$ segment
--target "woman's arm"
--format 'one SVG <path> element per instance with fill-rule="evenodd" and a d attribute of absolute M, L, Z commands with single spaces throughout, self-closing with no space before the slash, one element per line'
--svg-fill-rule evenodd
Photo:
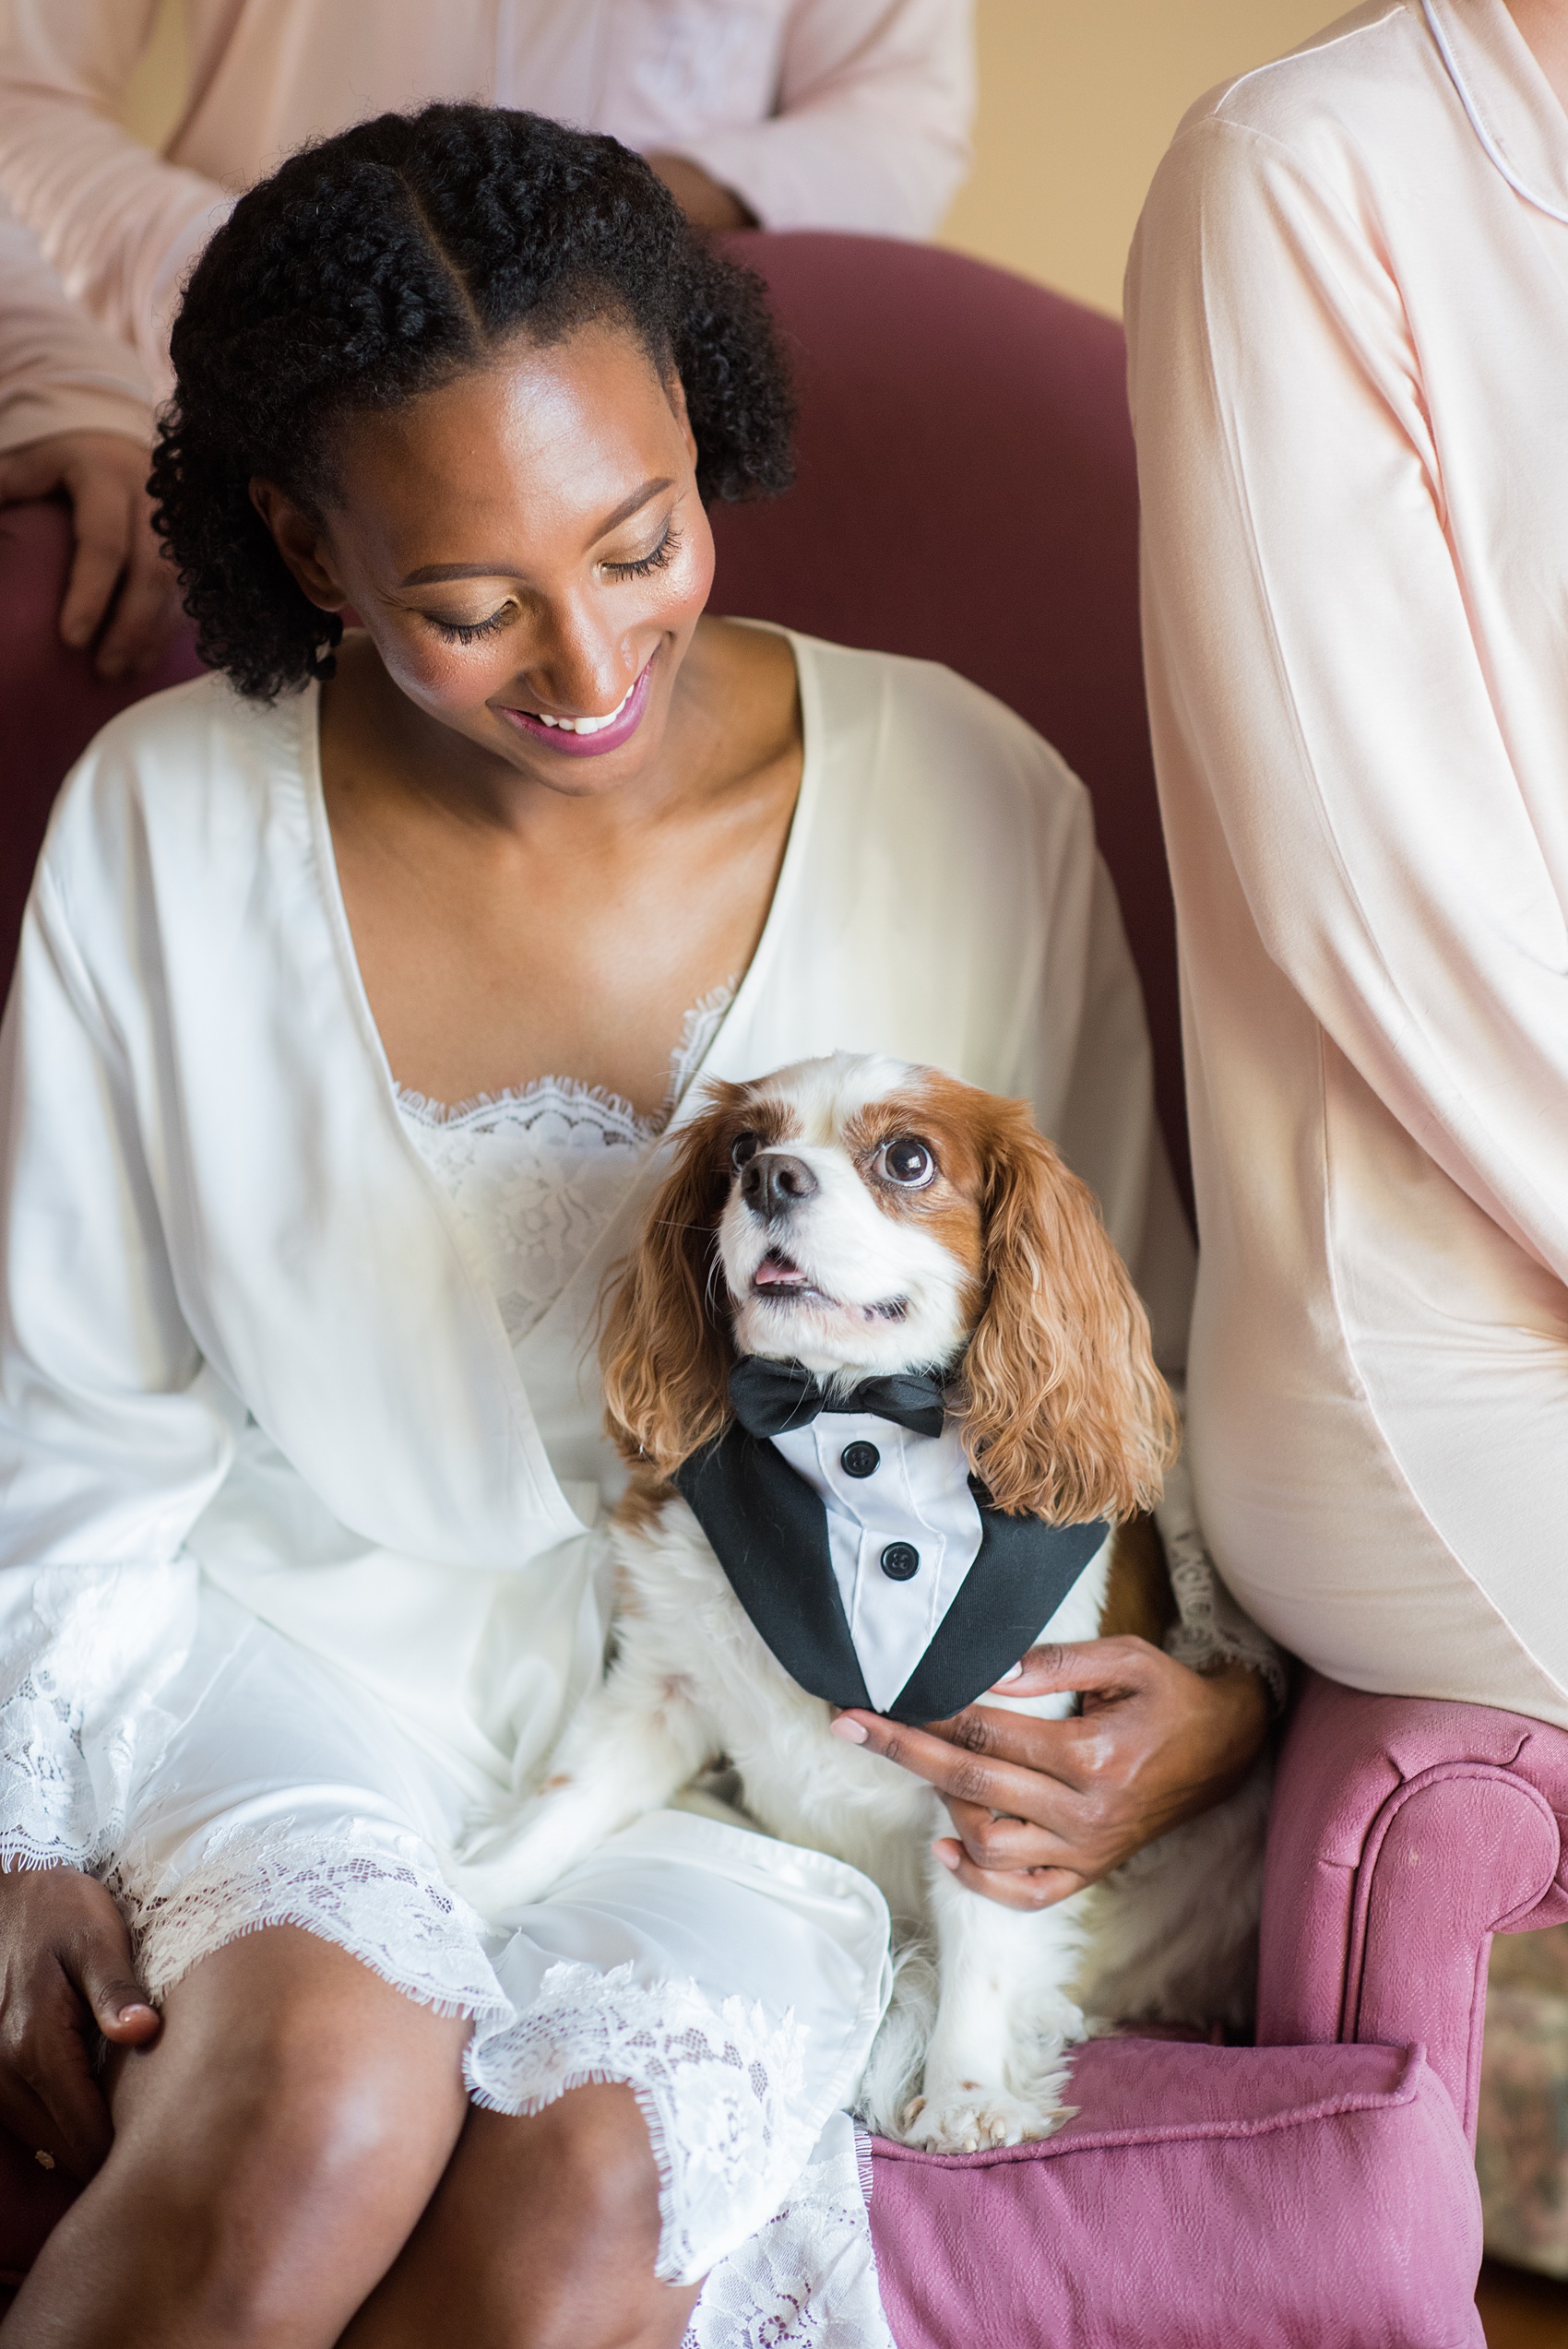
<path fill-rule="evenodd" d="M 219 185 L 151 152 L 123 127 L 119 118 L 126 87 L 150 33 L 159 0 L 13 0 L 0 44 L 0 192 L 32 230 L 75 299 L 101 325 L 135 350 L 159 395 L 168 387 L 167 338 L 187 269 L 229 209 L 232 199 Z"/>
<path fill-rule="evenodd" d="M 911 237 L 933 234 L 969 167 L 974 76 L 971 0 L 794 0 L 786 30 L 776 112 L 761 125 L 699 135 L 682 144 L 683 151 L 722 188 L 732 190 L 757 221 L 771 229 L 826 228 Z"/>
<path fill-rule="evenodd" d="M 1367 167 L 1320 124 L 1313 166 L 1248 125 L 1208 116 L 1182 132 L 1157 176 L 1130 263 L 1127 308 L 1144 529 L 1145 617 L 1151 706 L 1172 865 L 1189 908 L 1206 902 L 1205 859 L 1229 858 L 1265 953 L 1361 1078 L 1443 1172 L 1557 1280 L 1568 1277 L 1568 925 L 1542 846 L 1561 777 L 1538 776 L 1533 808 L 1510 745 L 1531 741 L 1531 713 L 1503 693 L 1471 622 L 1429 393 Z M 1568 669 L 1526 681 L 1525 693 L 1562 695 Z M 1460 448 L 1458 488 L 1485 450 Z"/>
<path fill-rule="evenodd" d="M 69 855 L 59 856 L 62 831 L 82 834 L 80 795 L 68 789 L 26 913 L 18 975 L 0 1032 L 0 1260 L 5 1282 L 0 1335 L 0 2119 L 81 2177 L 91 2174 L 108 2146 L 108 2123 L 88 2057 L 94 2032 L 138 2045 L 157 2027 L 136 1979 L 125 1928 L 112 1898 L 88 1874 L 112 1858 L 160 1691 L 186 1653 L 196 1624 L 197 1574 L 181 1549 L 187 1529 L 226 1474 L 240 1411 L 204 1366 L 180 1312 L 164 1247 L 157 1180 L 141 1142 L 129 1063 L 71 930 Z M 106 846 L 126 899 L 134 898 L 135 823 L 122 822 Z M 134 953 L 139 928 L 133 908 L 117 936 L 98 939 L 99 950 Z"/>
<path fill-rule="evenodd" d="M 69 645 L 85 646 L 95 636 L 118 589 L 113 616 L 96 656 L 101 673 L 113 677 L 147 664 L 167 644 L 179 620 L 176 581 L 153 539 L 146 488 L 152 429 L 151 397 L 136 356 L 73 305 L 29 231 L 0 205 L 0 504 L 65 492 L 72 504 L 77 549 L 61 612 L 61 635 Z"/>

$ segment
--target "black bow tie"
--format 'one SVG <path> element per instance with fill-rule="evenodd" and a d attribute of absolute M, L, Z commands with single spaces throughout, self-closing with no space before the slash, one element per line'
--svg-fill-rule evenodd
<path fill-rule="evenodd" d="M 945 1413 L 942 1379 L 932 1373 L 908 1372 L 867 1379 L 841 1395 L 829 1396 L 816 1377 L 799 1365 L 747 1356 L 737 1361 L 729 1377 L 729 1393 L 737 1419 L 747 1433 L 762 1441 L 810 1423 L 822 1412 L 871 1414 L 899 1424 L 917 1434 L 932 1437 L 941 1435 Z"/>

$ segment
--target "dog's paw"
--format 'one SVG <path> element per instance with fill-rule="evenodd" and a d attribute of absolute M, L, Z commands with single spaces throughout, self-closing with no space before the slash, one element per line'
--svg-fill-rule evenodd
<path fill-rule="evenodd" d="M 929 2151 L 946 2153 L 969 2153 L 1049 2136 L 1072 2118 L 1077 2108 L 1070 2106 L 1044 2106 L 1016 2097 L 1001 2087 L 975 2082 L 961 2082 L 948 2092 L 914 2097 L 902 2110 L 898 2133 L 901 2141 Z"/>

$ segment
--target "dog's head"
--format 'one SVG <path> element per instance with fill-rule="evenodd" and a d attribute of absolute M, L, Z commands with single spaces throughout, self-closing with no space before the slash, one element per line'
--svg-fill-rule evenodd
<path fill-rule="evenodd" d="M 996 1097 L 934 1071 L 883 1057 L 841 1054 L 797 1064 L 748 1085 L 711 1084 L 706 1109 L 687 1128 L 607 1321 L 602 1356 L 611 1427 L 624 1453 L 665 1477 L 729 1421 L 728 1375 L 737 1353 L 798 1361 L 828 1382 L 926 1368 L 948 1370 L 968 1453 L 1000 1509 L 1064 1522 L 1126 1517 L 1153 1504 L 1175 1445 L 1174 1409 L 1152 1358 L 1146 1316 L 1086 1189 L 1036 1130 L 1026 1104 Z"/>

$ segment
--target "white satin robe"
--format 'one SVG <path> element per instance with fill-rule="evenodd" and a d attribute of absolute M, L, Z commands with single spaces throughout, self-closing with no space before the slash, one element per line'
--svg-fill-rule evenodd
<path fill-rule="evenodd" d="M 65 789 L 41 862 L 3 1033 L 5 1299 L 0 1369 L 0 1854 L 101 1859 L 113 1849 L 129 1783 L 170 1729 L 156 1691 L 181 1654 L 202 1579 L 368 1691 L 464 1785 L 472 1817 L 496 1816 L 533 1777 L 603 1647 L 602 1546 L 592 1526 L 618 1476 L 602 1431 L 590 1339 L 596 1297 L 666 1159 L 663 1149 L 565 1292 L 514 1355 L 474 1249 L 405 1128 L 352 953 L 321 793 L 315 688 L 269 708 L 244 704 L 215 677 L 135 706 L 101 734 Z M 1153 1309 L 1166 1359 L 1181 1360 L 1191 1252 L 1155 1129 L 1141 999 L 1082 788 L 1021 720 L 942 669 L 797 639 L 806 746 L 800 801 L 761 943 L 698 1074 L 741 1078 L 836 1048 L 889 1050 L 1030 1100 L 1090 1184 Z"/>

